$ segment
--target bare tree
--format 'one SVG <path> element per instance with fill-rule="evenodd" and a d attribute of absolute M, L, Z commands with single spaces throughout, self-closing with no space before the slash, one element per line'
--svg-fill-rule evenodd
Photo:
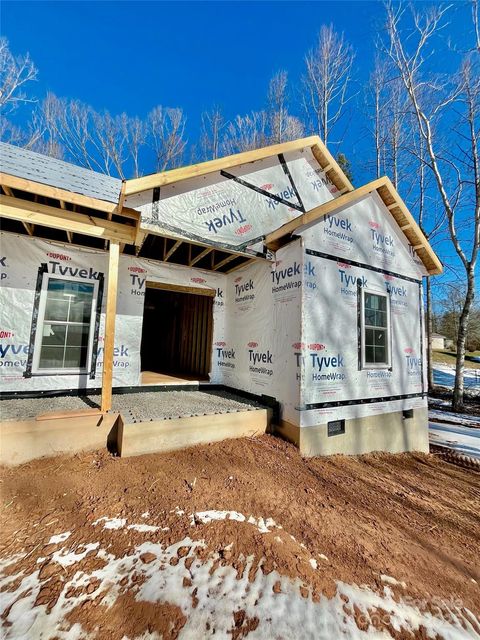
<path fill-rule="evenodd" d="M 268 133 L 267 129 L 268 121 L 268 117 L 266 111 L 259 111 L 243 116 L 237 115 L 233 121 L 227 127 L 223 143 L 223 147 L 226 154 L 232 154 L 257 148 L 264 146 L 268 143 Z"/>
<path fill-rule="evenodd" d="M 157 171 L 164 171 L 168 168 L 174 168 L 180 164 L 188 142 L 184 139 L 186 119 L 181 108 L 165 108 L 161 106 L 156 106 L 149 114 L 147 120 L 148 136 L 149 142 L 155 153 Z"/>
<path fill-rule="evenodd" d="M 405 14 L 401 6 L 387 5 L 387 32 L 389 41 L 387 50 L 409 97 L 419 135 L 425 145 L 426 165 L 433 175 L 437 193 L 441 200 L 448 223 L 450 239 L 465 271 L 466 291 L 458 329 L 455 385 L 453 396 L 453 407 L 458 410 L 462 406 L 464 389 L 463 379 L 466 335 L 470 312 L 475 296 L 475 271 L 480 242 L 480 162 L 478 146 L 478 121 L 480 114 L 480 61 L 476 50 L 465 55 L 458 73 L 454 77 L 437 79 L 426 73 L 426 60 L 433 55 L 439 55 L 436 47 L 436 37 L 445 24 L 445 17 L 448 7 L 432 7 L 419 13 L 412 9 L 412 27 L 408 33 L 401 31 Z M 458 223 L 462 212 L 472 231 L 471 237 L 462 240 L 458 232 Z M 458 125 L 453 128 L 450 120 L 455 117 Z M 448 109 L 449 118 L 442 118 Z"/>
<path fill-rule="evenodd" d="M 385 118 L 387 98 L 386 89 L 389 72 L 384 59 L 377 55 L 374 64 L 374 68 L 370 76 L 369 87 L 369 92 L 372 102 L 371 109 L 368 113 L 373 125 L 373 133 L 375 153 L 375 177 L 380 178 L 384 173 L 386 150 L 386 142 L 387 136 L 385 124 Z"/>
<path fill-rule="evenodd" d="M 204 160 L 219 158 L 221 151 L 221 138 L 222 132 L 226 125 L 226 122 L 221 109 L 219 106 L 215 106 L 209 111 L 203 112 L 201 116 L 201 132 L 200 143 L 202 158 Z"/>
<path fill-rule="evenodd" d="M 321 27 L 316 47 L 307 54 L 305 59 L 306 71 L 303 81 L 305 92 L 304 106 L 313 128 L 321 137 L 327 145 L 331 131 L 345 112 L 346 105 L 353 96 L 349 94 L 354 53 L 350 45 L 345 42 L 343 34 L 339 35 L 334 30 L 333 25 Z"/>
<path fill-rule="evenodd" d="M 37 70 L 28 53 L 24 56 L 15 56 L 10 52 L 8 40 L 4 37 L 0 37 L 0 108 L 4 113 L 16 109 L 19 104 L 35 102 L 35 99 L 25 93 L 24 88 L 26 84 L 37 79 Z"/>

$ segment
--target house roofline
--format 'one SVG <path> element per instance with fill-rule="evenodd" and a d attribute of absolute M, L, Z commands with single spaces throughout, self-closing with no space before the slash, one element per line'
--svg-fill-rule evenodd
<path fill-rule="evenodd" d="M 379 196 L 396 221 L 402 231 L 424 265 L 429 275 L 435 275 L 443 272 L 442 264 L 430 245 L 427 239 L 388 177 L 385 176 L 327 202 L 297 217 L 266 236 L 265 243 L 268 248 L 275 250 L 287 242 L 289 237 L 299 228 L 312 223 L 335 211 L 348 205 L 373 192 L 377 192 Z"/>
<path fill-rule="evenodd" d="M 126 181 L 125 196 L 127 197 L 151 189 L 182 181 L 190 178 L 203 176 L 213 172 L 264 159 L 280 154 L 310 148 L 315 158 L 323 170 L 341 193 L 353 191 L 353 187 L 345 174 L 327 148 L 318 136 L 312 136 L 292 141 L 273 145 L 220 158 L 138 178 L 131 179 Z"/>

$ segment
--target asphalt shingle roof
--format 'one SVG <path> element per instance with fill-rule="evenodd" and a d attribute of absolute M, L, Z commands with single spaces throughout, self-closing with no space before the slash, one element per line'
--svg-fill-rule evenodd
<path fill-rule="evenodd" d="M 114 203 L 118 202 L 122 181 L 116 178 L 77 166 L 73 164 L 5 143 L 0 143 L 0 169 L 4 173 L 79 194 Z"/>

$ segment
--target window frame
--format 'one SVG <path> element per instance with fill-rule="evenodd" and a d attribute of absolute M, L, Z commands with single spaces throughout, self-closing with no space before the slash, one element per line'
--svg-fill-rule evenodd
<path fill-rule="evenodd" d="M 361 369 L 392 369 L 392 335 L 391 312 L 391 301 L 389 293 L 384 289 L 369 287 L 362 287 L 360 290 L 360 359 Z M 366 362 L 366 328 L 376 328 L 385 329 L 387 333 L 386 339 L 387 357 L 387 362 L 375 363 Z M 387 327 L 374 327 L 365 323 L 365 295 L 368 294 L 386 298 Z"/>
<path fill-rule="evenodd" d="M 40 291 L 37 321 L 33 350 L 32 371 L 32 375 L 88 375 L 91 369 L 93 354 L 93 348 L 95 340 L 97 307 L 99 294 L 99 281 L 96 279 L 88 279 L 45 272 L 43 275 Z M 69 282 L 79 282 L 83 284 L 93 285 L 93 292 L 89 326 L 89 334 L 87 350 L 87 357 L 85 367 L 71 368 L 50 368 L 48 369 L 39 367 L 43 338 L 43 329 L 45 322 L 45 315 L 48 292 L 48 286 L 50 279 L 59 280 L 63 280 Z M 55 322 L 53 321 L 49 324 L 63 324 L 68 325 L 68 322 Z"/>

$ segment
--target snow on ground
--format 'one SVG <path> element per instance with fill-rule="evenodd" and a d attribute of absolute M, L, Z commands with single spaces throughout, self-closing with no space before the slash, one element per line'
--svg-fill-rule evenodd
<path fill-rule="evenodd" d="M 5 568 L 19 557 L 0 560 L 0 589 L 9 586 L 12 590 L 3 592 L 0 609 L 3 614 L 5 640 L 40 638 L 44 640 L 86 640 L 90 637 L 78 622 L 67 624 L 66 616 L 85 601 L 98 598 L 99 606 L 111 607 L 121 593 L 128 589 L 138 601 L 177 605 L 188 620 L 179 633 L 179 640 L 198 640 L 210 637 L 229 638 L 235 625 L 234 613 L 244 612 L 245 619 L 255 622 L 248 634 L 249 640 L 280 638 L 327 640 L 340 637 L 349 640 L 390 638 L 387 626 L 398 632 L 422 633 L 419 628 L 424 628 L 428 637 L 440 637 L 446 640 L 480 639 L 474 615 L 466 609 L 460 610 L 454 602 L 435 606 L 429 612 L 424 603 L 394 593 L 391 587 L 399 584 L 393 576 L 381 575 L 382 580 L 388 584 L 378 593 L 367 587 L 337 582 L 337 592 L 331 599 L 324 596 L 315 601 L 310 591 L 302 596 L 299 589 L 307 587 L 298 578 L 294 580 L 273 571 L 265 575 L 259 568 L 252 578 L 250 570 L 254 563 L 253 555 L 245 559 L 246 567 L 240 578 L 233 566 L 218 564 L 219 556 L 215 551 L 201 557 L 195 552 L 205 550 L 205 542 L 187 537 L 169 545 L 150 540 L 138 544 L 126 554 L 117 557 L 94 541 L 97 522 L 92 531 L 92 542 L 84 545 L 85 552 L 94 553 L 105 562 L 102 567 L 88 573 L 79 569 L 63 586 L 60 596 L 47 616 L 45 605 L 34 605 L 42 584 L 38 569 L 28 574 L 6 575 Z M 195 515 L 207 523 L 222 517 L 261 528 L 276 526 L 271 519 L 248 518 L 234 511 L 207 511 Z M 61 564 L 79 562 L 83 554 L 72 554 L 61 548 L 54 555 L 54 560 Z M 110 529 L 110 536 L 120 536 L 122 526 Z M 137 637 L 159 640 L 157 635 L 148 633 Z M 117 518 L 103 517 L 102 522 L 118 522 Z M 94 584 L 94 591 L 85 589 Z"/>
<path fill-rule="evenodd" d="M 455 367 L 445 363 L 435 363 L 433 370 L 434 384 L 440 386 L 451 388 L 454 386 L 455 372 Z M 480 369 L 474 369 L 464 368 L 464 386 L 471 392 L 480 392 Z"/>
<path fill-rule="evenodd" d="M 465 426 L 480 427 L 480 416 L 475 416 L 470 414 L 453 412 L 434 409 L 429 409 L 429 418 L 432 420 L 441 422 L 461 424 Z M 446 405 L 451 405 L 447 401 Z"/>
<path fill-rule="evenodd" d="M 458 425 L 444 424 L 433 422 L 429 422 L 429 439 L 431 444 L 449 448 L 461 454 L 473 457 L 480 459 L 480 429 L 466 427 Z"/>

